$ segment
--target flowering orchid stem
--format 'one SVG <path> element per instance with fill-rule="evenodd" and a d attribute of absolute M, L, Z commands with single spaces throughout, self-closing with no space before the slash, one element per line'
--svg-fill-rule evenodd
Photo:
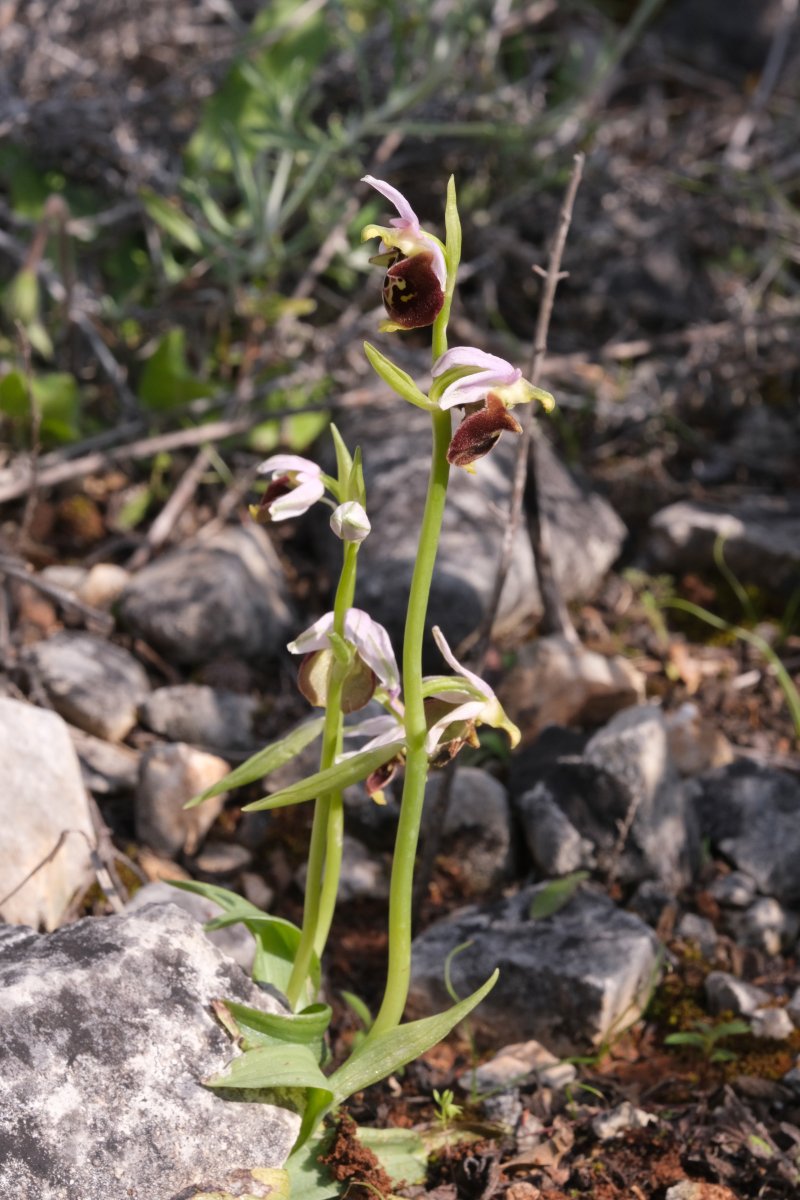
<path fill-rule="evenodd" d="M 393 861 L 389 909 L 389 957 L 385 995 L 370 1034 L 377 1035 L 398 1025 L 404 1010 L 410 982 L 413 878 L 428 768 L 428 758 L 425 744 L 427 731 L 422 682 L 422 650 L 429 595 L 445 504 L 449 475 L 447 452 L 451 436 L 451 414 L 440 411 L 432 414 L 433 449 L 428 491 L 419 540 L 419 548 L 411 585 L 404 638 L 403 669 L 407 747 L 404 787 Z"/>
<path fill-rule="evenodd" d="M 295 1009 L 304 990 L 314 953 L 321 955 L 329 933 L 339 882 L 342 852 L 343 806 L 341 793 L 327 793 L 316 800 L 310 842 L 302 930 L 286 993 L 291 1009 Z M 341 697 L 346 668 L 334 659 L 329 685 L 320 759 L 320 770 L 331 767 L 341 749 L 342 725 Z M 344 558 L 334 604 L 334 632 L 343 638 L 347 610 L 352 606 L 355 589 L 358 543 L 348 542 L 344 544 Z"/>

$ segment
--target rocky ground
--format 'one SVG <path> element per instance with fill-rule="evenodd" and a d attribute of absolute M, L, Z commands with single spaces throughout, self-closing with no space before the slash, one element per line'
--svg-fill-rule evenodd
<path fill-rule="evenodd" d="M 800 1185 L 800 705 L 791 689 L 800 683 L 797 292 L 796 37 L 778 82 L 758 101 L 765 60 L 781 46 L 779 6 L 765 5 L 758 23 L 703 3 L 687 49 L 687 5 L 674 4 L 591 97 L 592 138 L 554 315 L 545 378 L 560 406 L 537 455 L 541 507 L 553 536 L 554 570 L 580 641 L 546 632 L 529 532 L 519 529 L 486 670 L 524 738 L 511 757 L 491 738 L 431 779 L 422 844 L 410 1016 L 448 1005 L 446 983 L 465 996 L 498 964 L 501 983 L 455 1038 L 349 1105 L 365 1127 L 444 1127 L 425 1177 L 399 1190 L 440 1199 L 790 1200 Z M 225 412 L 224 477 L 177 438 L 160 498 L 133 532 L 119 516 L 156 474 L 152 449 L 130 448 L 141 427 L 104 444 L 4 457 L 0 608 L 0 897 L 1 1042 L 11 1063 L 0 1079 L 0 1181 L 18 1197 L 190 1197 L 199 1189 L 257 1187 L 249 1169 L 281 1165 L 295 1128 L 282 1109 L 236 1105 L 196 1086 L 231 1053 L 208 1004 L 221 993 L 273 1008 L 246 978 L 253 942 L 238 928 L 202 933 L 216 906 L 166 885 L 190 877 L 226 886 L 281 917 L 299 918 L 309 815 L 300 807 L 270 814 L 241 812 L 265 788 L 254 784 L 184 813 L 183 803 L 307 715 L 284 644 L 328 607 L 338 551 L 321 517 L 262 531 L 246 515 L 258 454 L 244 443 L 247 388 Z M 336 276 L 323 277 L 314 321 L 297 320 L 256 352 L 274 367 L 287 340 L 294 355 L 323 357 L 336 379 L 336 421 L 347 442 L 362 445 L 373 533 L 363 546 L 358 601 L 399 640 L 426 470 L 426 421 L 380 392 L 351 348 L 374 333 L 374 293 L 341 303 Z M 208 48 L 209 79 L 168 72 L 123 139 L 124 107 L 167 30 L 141 37 L 111 119 L 103 116 L 104 79 L 73 89 L 68 57 L 36 59 L 6 83 L 5 115 L 41 131 L 44 156 L 62 156 L 47 104 L 67 105 L 72 133 L 92 116 L 93 135 L 70 169 L 103 177 L 128 202 L 137 185 L 172 179 L 187 114 L 231 52 L 238 28 L 214 38 L 214 6 L 183 4 L 174 23 Z M 563 180 L 489 200 L 489 183 L 519 170 L 503 142 L 476 155 L 454 340 L 477 343 L 486 307 L 494 314 L 491 349 L 523 361 L 536 297 L 532 272 L 556 220 Z M 385 809 L 349 790 L 344 878 L 325 985 L 336 1014 L 330 1045 L 340 1058 L 358 1032 L 343 989 L 375 1006 L 382 984 L 388 865 L 400 792 L 394 783 Z M 465 646 L 487 612 L 510 487 L 514 445 L 502 443 L 474 475 L 454 479 L 431 605 L 431 621 Z M 400 186 L 433 192 L 431 141 L 407 136 L 392 168 Z M 365 1154 L 350 1162 L 346 1129 L 336 1179 L 386 1188 Z M 535 162 L 579 145 L 564 123 L 536 136 Z M 395 346 L 405 368 L 422 378 L 426 351 L 416 336 Z M 206 301 L 187 285 L 176 294 L 201 329 Z M 436 144 L 450 170 L 469 160 L 455 137 Z M 106 71 L 109 42 L 102 28 L 83 51 Z M 450 1087 L 463 1111 L 446 1120 L 431 1096 Z M 271 791 L 314 764 L 303 756 L 267 781 Z M 52 27 L 50 35 L 74 50 L 74 28 Z M 19 49 L 30 26 L 8 18 Z"/>

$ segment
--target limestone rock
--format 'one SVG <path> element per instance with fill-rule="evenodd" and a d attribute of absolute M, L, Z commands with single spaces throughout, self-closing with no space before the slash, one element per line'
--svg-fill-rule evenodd
<path fill-rule="evenodd" d="M 83 920 L 53 934 L 0 943 L 0 1056 L 5 1064 L 0 1081 L 0 1195 L 41 1200 L 151 1200 L 233 1188 L 252 1167 L 282 1167 L 298 1128 L 298 1117 L 238 1092 L 235 1104 L 202 1085 L 202 1080 L 223 1069 L 237 1051 L 209 1011 L 212 999 L 232 998 L 268 1012 L 282 1011 L 277 1001 L 255 985 L 209 942 L 194 919 L 173 905 L 158 905 L 118 916 Z"/>
<path fill-rule="evenodd" d="M 670 753 L 673 761 L 682 776 L 693 776 L 707 770 L 722 766 L 733 760 L 733 750 L 726 736 L 704 719 L 697 705 L 692 702 L 686 702 L 673 712 L 665 714 L 665 720 Z"/>
<path fill-rule="evenodd" d="M 457 866 L 465 894 L 471 898 L 485 893 L 510 878 L 513 872 L 514 854 L 511 807 L 505 788 L 486 771 L 471 767 L 458 767 L 452 781 L 446 811 L 441 813 L 438 802 L 443 776 L 435 771 L 429 778 L 423 815 L 423 838 L 434 820 L 440 832 L 439 855 L 452 860 Z"/>
<path fill-rule="evenodd" d="M 121 741 L 136 724 L 138 706 L 151 688 L 143 667 L 128 651 L 100 637 L 88 633 L 63 631 L 30 647 L 26 656 L 29 663 L 38 673 L 54 708 L 67 720 L 81 729 L 109 741 Z"/>
<path fill-rule="evenodd" d="M 768 1040 L 783 1040 L 791 1036 L 794 1031 L 794 1026 L 790 1016 L 785 1009 L 772 1007 L 758 1009 L 752 1014 L 751 1023 L 751 1028 L 755 1037 Z"/>
<path fill-rule="evenodd" d="M 140 707 L 140 719 L 145 726 L 169 741 L 184 742 L 207 747 L 223 752 L 227 750 L 255 750 L 259 748 L 253 725 L 261 705 L 255 697 L 191 683 L 160 688 L 152 692 Z"/>
<path fill-rule="evenodd" d="M 636 917 L 620 910 L 605 896 L 582 887 L 561 910 L 546 918 L 530 919 L 531 903 L 545 885 L 525 888 L 512 897 L 488 905 L 463 909 L 430 927 L 414 941 L 409 1012 L 416 1017 L 443 1010 L 451 1003 L 444 985 L 443 965 L 451 951 L 467 941 L 471 944 L 451 959 L 452 986 L 464 997 L 481 985 L 496 965 L 501 975 L 492 992 L 469 1017 L 474 1031 L 493 1043 L 534 1038 L 558 1055 L 598 1045 L 616 1030 L 636 1019 L 648 997 L 658 971 L 658 942 L 653 932 Z"/>
<path fill-rule="evenodd" d="M 649 547 L 655 565 L 672 573 L 713 568 L 713 544 L 720 535 L 725 538 L 725 559 L 731 570 L 745 582 L 753 581 L 775 593 L 791 595 L 800 574 L 800 497 L 755 496 L 724 508 L 696 501 L 681 501 L 661 510 L 651 519 Z"/>
<path fill-rule="evenodd" d="M 90 791 L 97 795 L 110 795 L 134 789 L 138 778 L 140 752 L 127 746 L 108 742 L 70 725 L 69 734 L 78 755 L 85 784 Z"/>
<path fill-rule="evenodd" d="M 0 887 L 3 897 L 22 883 L 22 887 L 0 905 L 0 920 L 54 930 L 64 917 L 72 898 L 89 883 L 91 866 L 89 849 L 96 841 L 79 763 L 65 723 L 57 714 L 11 698 L 0 698 L 0 829 Z"/>
<path fill-rule="evenodd" d="M 764 990 L 725 972 L 713 971 L 706 977 L 705 984 L 706 995 L 710 1011 L 715 1014 L 731 1012 L 738 1017 L 748 1017 L 771 999 L 770 994 Z"/>
<path fill-rule="evenodd" d="M 534 738 L 547 724 L 567 725 L 584 721 L 593 724 L 606 720 L 619 710 L 643 702 L 645 695 L 645 678 L 630 661 L 620 656 L 603 656 L 559 636 L 547 636 L 528 644 L 520 650 L 515 664 L 498 687 L 498 695 L 510 717 L 519 725 L 524 739 Z"/>
<path fill-rule="evenodd" d="M 208 800 L 197 807 L 184 812 L 183 806 L 188 800 L 224 777 L 229 772 L 229 765 L 222 759 L 181 743 L 167 745 L 156 744 L 143 753 L 135 802 L 136 837 L 154 850 L 168 856 L 195 852 L 224 806 L 226 793 Z"/>
<path fill-rule="evenodd" d="M 173 887 L 165 881 L 150 882 L 140 888 L 125 906 L 125 912 L 136 912 L 155 904 L 175 904 L 202 925 L 222 915 L 224 910 L 217 904 L 201 895 Z M 231 958 L 249 975 L 252 968 L 255 950 L 255 942 L 252 935 L 241 923 L 209 931 L 205 934 L 221 953 Z"/>
<path fill-rule="evenodd" d="M 194 540 L 168 553 L 137 573 L 118 601 L 120 616 L 127 626 L 167 656 L 186 665 L 198 664 L 226 654 L 263 661 L 281 651 L 293 624 L 282 567 L 266 533 L 255 525 L 239 528 L 229 528 L 207 540 Z"/>
<path fill-rule="evenodd" d="M 512 1088 L 533 1079 L 542 1086 L 562 1088 L 573 1082 L 577 1076 L 577 1070 L 574 1064 L 562 1061 L 538 1041 L 532 1039 L 525 1042 L 507 1045 L 473 1071 L 467 1072 L 459 1078 L 460 1085 L 466 1090 L 471 1090 L 475 1087 L 481 1092 Z"/>
<path fill-rule="evenodd" d="M 698 816 L 702 834 L 710 840 L 712 847 L 734 863 L 737 868 L 752 878 L 763 894 L 788 904 L 800 904 L 800 781 L 788 773 L 744 761 L 737 761 L 688 782 L 690 801 Z"/>

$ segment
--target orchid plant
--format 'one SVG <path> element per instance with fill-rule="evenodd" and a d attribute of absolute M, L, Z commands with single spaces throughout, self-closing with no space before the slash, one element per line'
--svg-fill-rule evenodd
<path fill-rule="evenodd" d="M 273 455 L 259 469 L 269 479 L 259 504 L 250 509 L 253 520 L 264 524 L 301 517 L 316 502 L 331 506 L 330 528 L 342 543 L 342 566 L 332 610 L 289 643 L 288 652 L 301 657 L 297 685 L 308 703 L 324 712 L 263 750 L 189 803 L 198 804 L 221 792 L 265 777 L 319 738 L 319 769 L 313 775 L 255 801 L 244 810 L 271 810 L 306 802 L 314 802 L 302 927 L 264 913 L 234 893 L 211 885 L 187 882 L 177 885 L 213 898 L 225 911 L 210 928 L 243 922 L 256 938 L 254 979 L 278 989 L 287 999 L 287 1015 L 269 1015 L 230 1001 L 218 1001 L 215 1011 L 242 1050 L 223 1073 L 205 1082 L 211 1087 L 286 1090 L 303 1115 L 297 1148 L 310 1138 L 325 1114 L 356 1091 L 390 1074 L 439 1041 L 478 1004 L 496 982 L 497 971 L 475 993 L 440 1015 L 401 1024 L 410 984 L 413 875 L 428 772 L 448 762 L 466 744 L 476 744 L 476 728 L 485 725 L 505 731 L 513 748 L 520 736 L 489 685 L 457 659 L 438 626 L 432 632 L 449 674 L 422 676 L 422 648 L 431 586 L 451 466 L 474 472 L 474 462 L 491 451 L 501 434 L 522 432 L 512 409 L 536 400 L 549 412 L 553 397 L 526 381 L 511 363 L 472 346 L 447 347 L 447 327 L 461 251 L 461 232 L 453 180 L 448 184 L 444 242 L 423 228 L 406 198 L 390 184 L 367 175 L 364 180 L 398 210 L 387 226 L 367 225 L 362 239 L 381 238 L 381 252 L 370 261 L 384 268 L 385 333 L 432 326 L 432 385 L 427 393 L 373 344 L 364 345 L 368 362 L 399 398 L 429 412 L 432 426 L 431 468 L 407 610 L 401 673 L 387 631 L 354 603 L 359 547 L 370 531 L 360 451 L 351 454 L 333 425 L 337 476 L 326 475 L 315 462 L 292 455 Z M 378 1015 L 347 1061 L 331 1074 L 324 1074 L 324 1035 L 331 1009 L 318 1000 L 322 958 L 333 918 L 341 868 L 345 787 L 362 782 L 372 802 L 385 803 L 384 787 L 401 770 L 404 776 L 390 886 L 387 981 Z M 345 717 L 362 709 L 376 700 L 384 713 L 345 725 Z M 462 408 L 464 416 L 453 433 L 451 409 Z M 350 738 L 363 739 L 359 749 L 344 749 Z"/>

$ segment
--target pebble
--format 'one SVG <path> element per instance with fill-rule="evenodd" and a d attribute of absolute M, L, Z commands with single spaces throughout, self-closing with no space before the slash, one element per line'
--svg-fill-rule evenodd
<path fill-rule="evenodd" d="M 770 1007 L 757 1009 L 751 1015 L 751 1028 L 755 1037 L 763 1039 L 783 1040 L 791 1036 L 795 1028 L 789 1013 L 783 1008 Z"/>
<path fill-rule="evenodd" d="M 135 798 L 136 837 L 157 853 L 168 856 L 176 856 L 181 853 L 194 854 L 224 806 L 227 794 L 223 793 L 186 812 L 183 807 L 187 801 L 224 777 L 229 772 L 229 764 L 222 759 L 181 743 L 167 745 L 155 744 L 143 753 L 140 768 L 140 776 Z"/>
<path fill-rule="evenodd" d="M 658 1124 L 658 1116 L 636 1107 L 628 1101 L 624 1101 L 619 1105 L 610 1111 L 599 1114 L 592 1119 L 591 1127 L 598 1140 L 602 1142 L 608 1141 L 631 1129 L 636 1129 Z"/>
<path fill-rule="evenodd" d="M 254 750 L 259 748 L 253 726 L 261 705 L 256 697 L 190 683 L 160 688 L 152 692 L 140 706 L 139 715 L 142 724 L 168 741 L 189 743 L 209 747 L 223 753 L 230 750 Z"/>
<path fill-rule="evenodd" d="M 772 999 L 771 995 L 763 989 L 725 972 L 713 971 L 705 978 L 705 990 L 710 1012 L 717 1014 L 731 1012 L 738 1017 L 749 1017 Z"/>

